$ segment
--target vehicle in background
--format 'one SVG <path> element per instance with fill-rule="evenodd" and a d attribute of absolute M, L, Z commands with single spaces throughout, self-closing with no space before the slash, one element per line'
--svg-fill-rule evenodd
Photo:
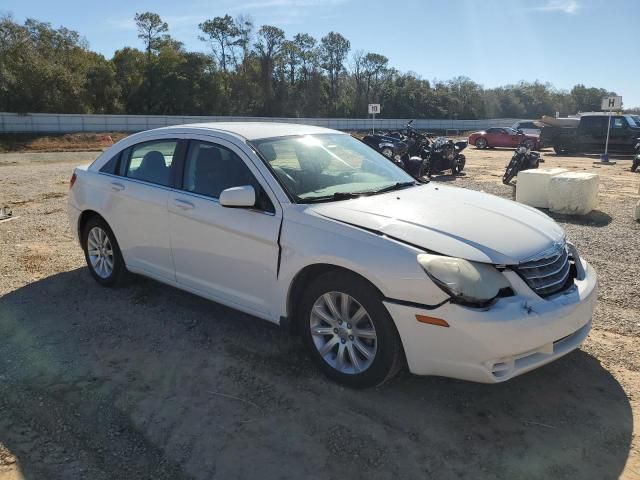
<path fill-rule="evenodd" d="M 399 138 L 381 133 L 383 134 L 369 134 L 362 138 L 362 142 L 372 148 L 400 166 L 402 166 L 401 158 L 407 154 L 409 146 Z"/>
<path fill-rule="evenodd" d="M 565 154 L 578 153 L 597 154 L 604 153 L 607 134 L 607 125 L 610 121 L 609 145 L 608 151 L 616 153 L 634 153 L 634 148 L 640 138 L 640 126 L 631 115 L 616 114 L 612 115 L 603 112 L 585 114 L 581 115 L 576 126 L 561 126 L 545 125 L 542 129 L 540 140 L 541 144 L 553 147 L 556 154 Z"/>
<path fill-rule="evenodd" d="M 538 168 L 540 161 L 540 155 L 538 152 L 534 152 L 524 144 L 520 144 L 516 149 L 506 169 L 502 179 L 503 184 L 508 185 L 514 177 L 517 176 L 520 171 Z"/>
<path fill-rule="evenodd" d="M 522 120 L 517 122 L 511 126 L 512 129 L 517 131 L 519 130 L 523 132 L 524 134 L 529 135 L 539 136 L 541 132 L 541 128 L 535 124 L 533 120 Z"/>
<path fill-rule="evenodd" d="M 371 148 L 343 132 L 312 126 L 276 123 L 232 122 L 167 127 L 130 135 L 105 151 L 91 165 L 75 168 L 69 185 L 68 210 L 71 227 L 82 247 L 90 273 L 99 284 L 109 287 L 121 283 L 129 272 L 141 274 L 277 324 L 300 335 L 320 369 L 334 380 L 353 387 L 373 387 L 391 378 L 405 363 L 414 374 L 444 376 L 489 383 L 502 382 L 555 360 L 579 347 L 588 335 L 597 294 L 596 272 L 579 254 L 558 224 L 538 210 L 488 194 L 434 183 L 420 183 Z M 110 302 L 98 303 L 98 315 L 103 314 Z M 283 354 L 282 362 L 298 361 Z"/>
<path fill-rule="evenodd" d="M 528 135 L 523 132 L 518 131 L 511 128 L 506 128 L 497 127 L 472 133 L 468 138 L 469 145 L 473 145 L 480 149 L 501 147 L 504 148 L 514 148 L 524 142 L 531 149 L 537 149 L 538 145 L 538 137 L 534 135 Z"/>

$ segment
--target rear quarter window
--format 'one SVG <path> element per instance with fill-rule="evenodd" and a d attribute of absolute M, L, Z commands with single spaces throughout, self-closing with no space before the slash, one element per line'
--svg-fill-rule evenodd
<path fill-rule="evenodd" d="M 114 175 L 118 173 L 118 166 L 120 159 L 122 155 L 122 152 L 119 152 L 110 159 L 100 168 L 100 172 Z"/>

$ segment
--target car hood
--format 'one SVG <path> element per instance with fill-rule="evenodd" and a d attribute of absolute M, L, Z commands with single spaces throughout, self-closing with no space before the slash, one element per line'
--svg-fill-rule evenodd
<path fill-rule="evenodd" d="M 313 205 L 310 210 L 321 216 L 378 233 L 432 252 L 474 261 L 497 264 L 515 265 L 553 247 L 555 243 L 564 241 L 564 231 L 548 216 L 533 208 L 481 192 L 430 183 L 407 189 L 349 200 Z"/>

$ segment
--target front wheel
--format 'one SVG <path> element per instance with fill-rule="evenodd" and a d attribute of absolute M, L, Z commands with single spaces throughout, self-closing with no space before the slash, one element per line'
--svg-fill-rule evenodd
<path fill-rule="evenodd" d="M 511 181 L 517 174 L 519 170 L 519 158 L 514 156 L 509 163 L 503 176 L 502 181 L 503 184 L 508 185 Z"/>
<path fill-rule="evenodd" d="M 352 274 L 340 272 L 330 272 L 317 278 L 307 289 L 303 295 L 298 319 L 304 341 L 312 356 L 322 371 L 333 380 L 350 387 L 365 388 L 380 385 L 394 376 L 402 365 L 403 356 L 401 342 L 392 319 L 383 304 L 380 293 L 364 279 Z"/>

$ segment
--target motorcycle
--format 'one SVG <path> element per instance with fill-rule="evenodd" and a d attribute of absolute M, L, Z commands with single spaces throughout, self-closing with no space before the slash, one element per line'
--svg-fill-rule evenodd
<path fill-rule="evenodd" d="M 423 135 L 416 131 L 411 126 L 413 120 L 406 124 L 406 133 L 396 132 L 392 132 L 367 135 L 361 140 L 366 144 L 386 157 L 415 178 L 419 179 L 425 174 L 424 165 L 424 160 L 419 156 L 413 155 L 424 146 Z"/>
<path fill-rule="evenodd" d="M 531 150 L 531 145 L 524 141 L 516 149 L 506 169 L 502 179 L 503 184 L 508 185 L 515 176 L 521 171 L 529 169 L 537 169 L 541 160 L 539 153 Z"/>
<path fill-rule="evenodd" d="M 429 142 L 423 150 L 429 154 L 425 158 L 425 171 L 428 176 L 445 171 L 450 169 L 453 175 L 459 174 L 464 168 L 466 163 L 466 159 L 465 155 L 461 153 L 468 145 L 468 141 L 461 141 L 455 142 L 445 137 L 437 137 L 433 142 Z"/>
<path fill-rule="evenodd" d="M 631 167 L 631 171 L 635 173 L 639 166 L 640 168 L 640 139 L 639 139 L 634 148 L 636 152 L 636 154 L 634 157 L 633 162 Z"/>
<path fill-rule="evenodd" d="M 461 153 L 468 145 L 467 141 L 454 142 L 444 137 L 438 137 L 433 142 L 429 141 L 429 136 L 419 132 L 412 127 L 413 119 L 406 124 L 404 132 L 392 132 L 387 135 L 397 138 L 408 145 L 408 152 L 401 158 L 405 166 L 405 170 L 415 177 L 420 178 L 426 175 L 430 177 L 434 174 L 450 169 L 454 175 L 462 171 L 466 163 L 466 157 Z"/>

